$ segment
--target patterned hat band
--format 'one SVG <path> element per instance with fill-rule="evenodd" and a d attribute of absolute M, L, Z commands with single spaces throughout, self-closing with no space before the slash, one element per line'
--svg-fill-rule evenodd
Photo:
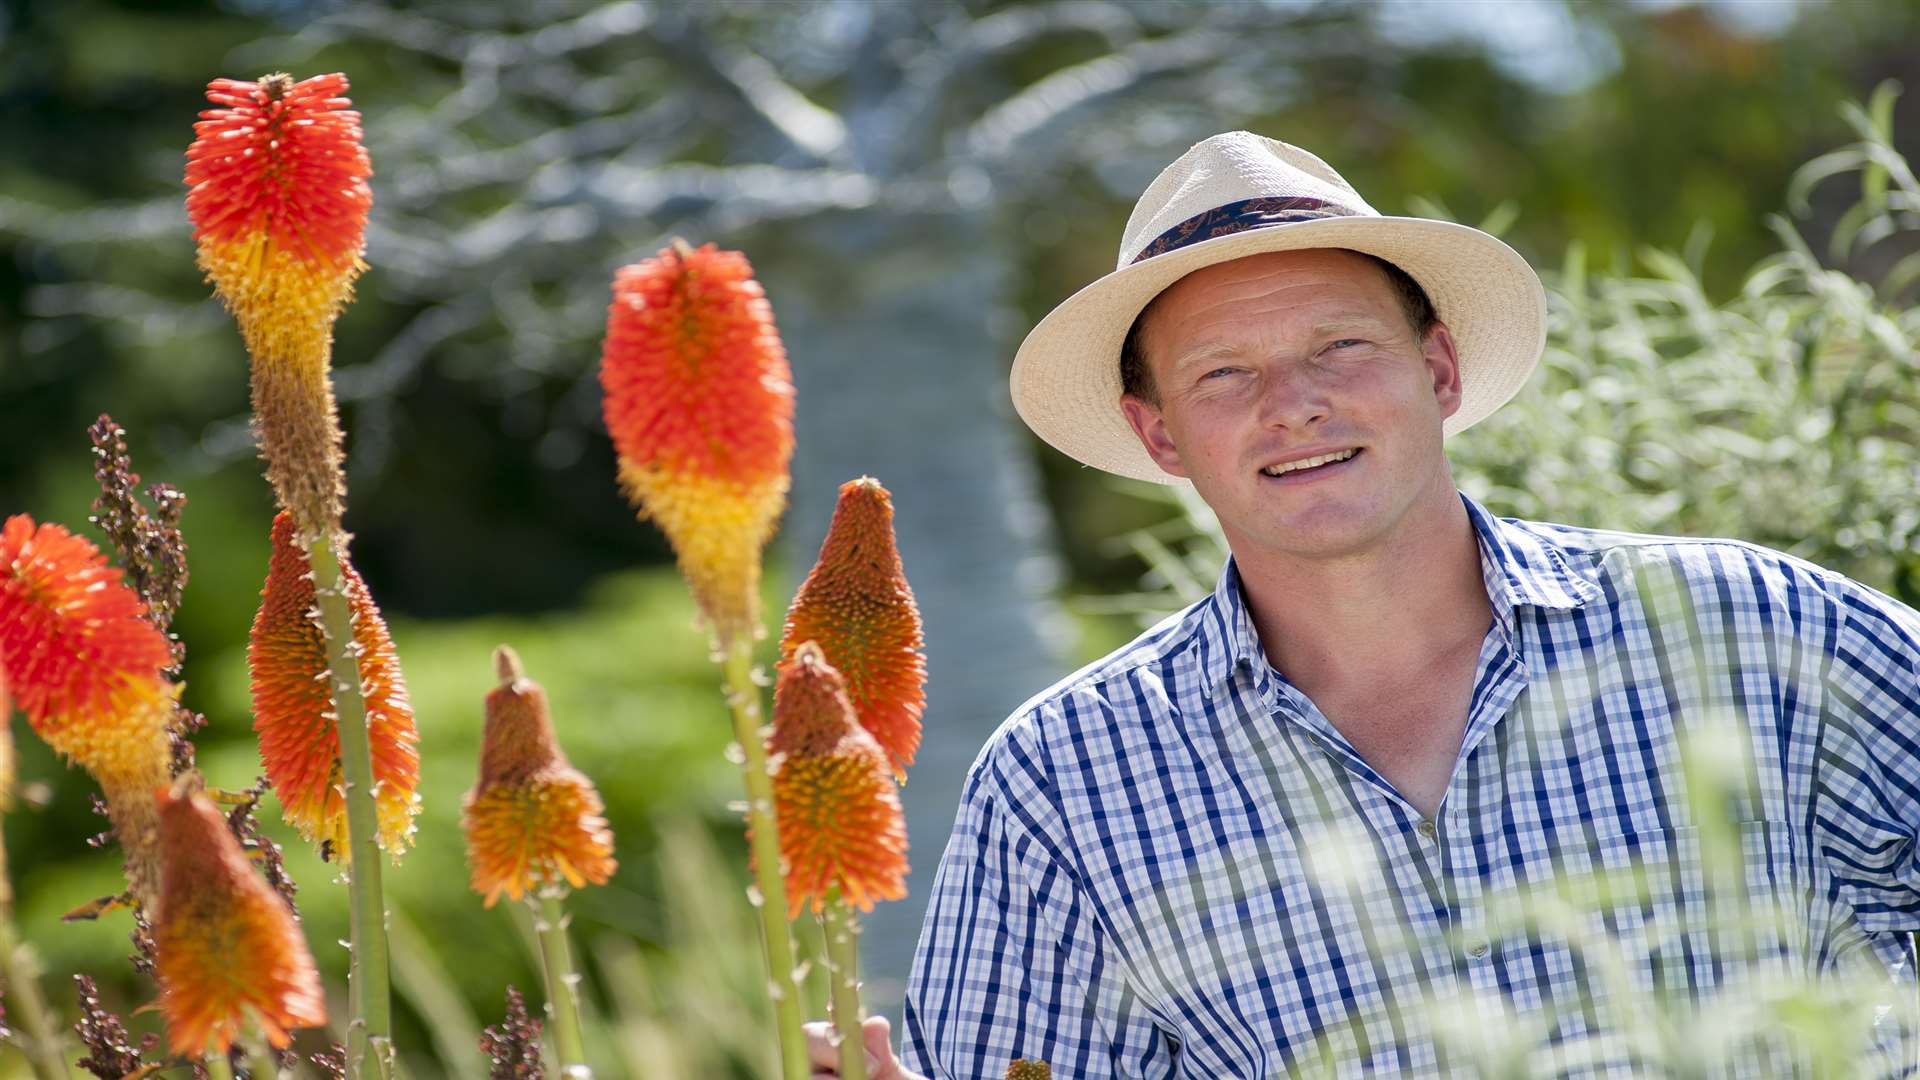
<path fill-rule="evenodd" d="M 1160 235 L 1131 260 L 1131 265 L 1164 253 L 1226 235 L 1284 224 L 1337 217 L 1362 216 L 1356 211 L 1325 200 L 1303 197 L 1259 197 L 1228 203 L 1185 220 Z"/>

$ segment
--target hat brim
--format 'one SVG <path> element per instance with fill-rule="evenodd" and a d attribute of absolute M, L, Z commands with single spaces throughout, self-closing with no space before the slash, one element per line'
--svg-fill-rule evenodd
<path fill-rule="evenodd" d="M 1452 332 L 1461 367 L 1462 397 L 1459 409 L 1444 422 L 1444 435 L 1451 436 L 1487 416 L 1517 393 L 1538 363 L 1546 338 L 1546 299 L 1540 280 L 1526 260 L 1501 240 L 1472 227 L 1430 219 L 1364 215 L 1292 223 L 1234 233 L 1161 254 L 1099 278 L 1060 304 L 1029 333 L 1017 352 L 1009 381 L 1015 411 L 1046 443 L 1082 463 L 1123 476 L 1165 484 L 1186 482 L 1161 471 L 1139 442 L 1120 409 L 1119 353 L 1132 322 L 1159 293 L 1194 270 L 1249 255 L 1316 248 L 1345 248 L 1378 256 L 1405 270 L 1427 291 L 1438 316 Z"/>

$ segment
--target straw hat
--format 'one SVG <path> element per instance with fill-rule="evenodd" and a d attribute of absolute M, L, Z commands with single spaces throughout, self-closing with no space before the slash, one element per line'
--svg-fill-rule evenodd
<path fill-rule="evenodd" d="M 1174 484 L 1150 458 L 1122 415 L 1119 354 L 1133 320 L 1160 292 L 1196 269 L 1253 254 L 1313 248 L 1345 248 L 1375 255 L 1403 269 L 1426 290 L 1440 319 L 1451 329 L 1460 362 L 1463 393 L 1460 408 L 1443 425 L 1448 437 L 1483 418 L 1515 395 L 1538 362 L 1545 340 L 1545 295 L 1535 272 L 1515 250 L 1485 232 L 1454 223 L 1418 218 L 1381 216 L 1335 170 L 1306 150 L 1239 130 L 1214 136 L 1195 145 L 1160 174 L 1141 196 L 1124 230 L 1117 268 L 1060 304 L 1030 332 L 1016 355 L 1010 378 L 1016 412 L 1047 444 L 1084 463 L 1122 476 Z"/>

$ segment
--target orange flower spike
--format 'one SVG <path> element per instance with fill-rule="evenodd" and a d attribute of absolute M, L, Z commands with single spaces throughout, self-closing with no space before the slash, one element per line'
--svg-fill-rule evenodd
<path fill-rule="evenodd" d="M 288 905 L 251 866 L 220 812 L 202 794 L 159 792 L 163 872 L 160 899 L 152 924 L 162 1009 L 167 1021 L 169 1048 L 179 1054 L 224 1053 L 250 1022 L 258 1024 L 275 1047 L 290 1043 L 289 1029 L 326 1024 L 323 988 L 307 944 Z"/>
<path fill-rule="evenodd" d="M 167 726 L 172 714 L 174 690 L 161 673 L 171 660 L 167 638 L 144 619 L 144 605 L 92 543 L 51 522 L 37 526 L 28 515 L 15 515 L 0 530 L 0 669 L 15 701 L 37 733 L 54 748 L 104 781 L 167 778 Z"/>
<path fill-rule="evenodd" d="M 556 741 L 543 688 L 525 676 L 515 653 L 503 645 L 494 653 L 500 684 L 486 696 L 486 723 L 479 779 L 465 799 L 463 818 L 473 888 L 491 908 L 503 893 L 515 901 L 546 887 L 605 884 L 617 865 L 601 798 L 591 781 L 569 765 Z"/>
<path fill-rule="evenodd" d="M 654 258 L 619 269 L 615 277 L 601 371 L 606 423 L 618 454 L 621 483 L 644 517 L 653 519 L 669 539 L 707 621 L 722 640 L 759 634 L 758 592 L 762 552 L 784 507 L 793 445 L 793 390 L 789 365 L 764 293 L 742 253 L 677 243 Z"/>
<path fill-rule="evenodd" d="M 792 918 L 810 901 L 813 911 L 820 912 L 830 889 L 837 887 L 846 901 L 866 912 L 878 901 L 905 897 L 907 835 L 902 808 L 885 751 L 858 723 L 842 679 L 811 640 L 797 645 L 791 658 L 781 665 L 776 685 L 773 724 L 767 748 L 776 755 L 772 787 Z"/>
<path fill-rule="evenodd" d="M 800 587 L 787 614 L 781 653 L 790 658 L 799 642 L 814 640 L 843 677 L 860 723 L 888 752 L 896 778 L 903 779 L 920 743 L 926 677 L 921 619 L 901 564 L 893 528 L 893 509 L 889 493 L 876 479 L 864 477 L 842 484 L 833 519 L 816 563 Z"/>
<path fill-rule="evenodd" d="M 145 606 L 91 542 L 51 523 L 36 525 L 28 515 L 15 515 L 0 528 L 0 678 L 35 732 L 54 749 L 91 773 L 104 791 L 114 831 L 124 849 L 127 877 L 142 902 L 153 901 L 158 889 L 157 824 L 151 791 L 169 781 L 171 752 L 167 733 L 179 689 L 162 675 L 172 661 L 167 638 L 144 618 Z"/>
<path fill-rule="evenodd" d="M 264 768 L 282 803 L 284 816 L 309 841 L 329 843 L 334 858 L 348 859 L 349 850 L 338 733 L 323 673 L 327 670 L 325 643 L 315 615 L 315 589 L 306 552 L 295 543 L 293 518 L 283 510 L 273 522 L 270 568 L 248 647 L 254 719 Z M 419 777 L 418 736 L 404 680 L 390 635 L 365 584 L 350 564 L 343 562 L 369 730 L 381 847 L 396 858 L 411 843 Z"/>
<path fill-rule="evenodd" d="M 360 271 L 370 199 L 370 159 L 361 144 L 359 117 L 345 97 L 347 78 L 337 72 L 297 82 L 282 73 L 251 82 L 217 78 L 206 91 L 213 108 L 203 111 L 187 154 L 188 213 L 194 227 L 199 265 L 237 321 L 254 362 L 253 407 L 274 488 L 282 506 L 295 511 L 304 533 L 316 535 L 337 525 L 343 500 L 339 425 L 327 376 L 333 323 Z"/>
<path fill-rule="evenodd" d="M 0 668 L 0 814 L 11 810 L 17 773 L 14 747 L 11 732 L 11 702 L 6 686 L 4 670 Z M 5 884 L 0 883 L 0 900 L 4 900 Z"/>

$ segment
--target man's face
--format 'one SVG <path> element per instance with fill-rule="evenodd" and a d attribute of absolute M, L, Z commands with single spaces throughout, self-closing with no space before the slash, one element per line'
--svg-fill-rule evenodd
<path fill-rule="evenodd" d="M 1375 264 L 1349 251 L 1318 249 L 1251 256 L 1195 271 L 1159 295 L 1142 325 L 1140 342 L 1160 400 L 1123 397 L 1122 408 L 1147 450 L 1165 472 L 1188 478 L 1216 514 L 1233 549 L 1245 557 L 1258 551 L 1305 558 L 1332 558 L 1373 549 L 1422 524 L 1410 511 L 1452 493 L 1443 451 L 1442 422 L 1460 406 L 1460 384 L 1453 342 L 1444 325 L 1418 339 L 1385 275 Z M 1304 469 L 1298 463 L 1327 455 L 1338 459 Z"/>

